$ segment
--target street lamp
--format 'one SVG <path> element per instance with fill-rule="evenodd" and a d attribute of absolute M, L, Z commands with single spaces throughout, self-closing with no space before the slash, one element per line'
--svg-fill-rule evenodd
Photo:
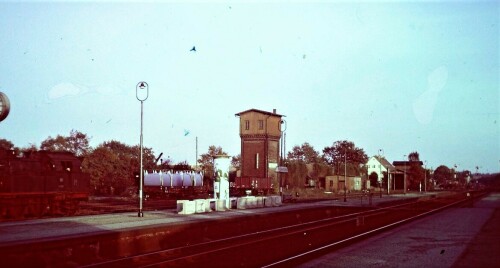
<path fill-rule="evenodd" d="M 348 201 L 346 199 L 346 169 L 347 171 L 346 166 L 346 157 L 347 153 L 345 151 L 344 160 L 345 158 L 345 163 L 344 178 L 344 202 Z"/>
<path fill-rule="evenodd" d="M 381 152 L 383 152 L 383 149 L 379 149 L 379 178 L 380 176 L 379 183 L 379 187 L 380 197 L 382 197 L 382 190 L 383 180 L 381 168 L 382 164 L 382 160 L 380 159 L 382 159 Z"/>
<path fill-rule="evenodd" d="M 424 161 L 424 193 L 426 192 L 426 188 L 427 174 L 427 168 L 426 170 L 427 161 Z"/>
<path fill-rule="evenodd" d="M 137 84 L 136 89 L 136 97 L 141 103 L 141 117 L 140 140 L 140 167 L 139 200 L 139 206 L 138 217 L 143 217 L 143 174 L 144 176 L 143 169 L 143 102 L 148 98 L 149 92 L 149 88 L 147 83 L 143 81 Z"/>
<path fill-rule="evenodd" d="M 403 170 L 404 174 L 404 194 L 406 194 L 406 159 L 407 155 L 404 155 L 404 160 L 405 158 L 404 163 L 404 172 Z"/>

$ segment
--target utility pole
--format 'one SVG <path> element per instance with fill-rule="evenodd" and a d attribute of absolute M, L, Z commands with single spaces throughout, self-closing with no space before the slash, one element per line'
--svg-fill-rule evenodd
<path fill-rule="evenodd" d="M 197 162 L 198 158 L 198 138 L 197 135 L 195 140 L 196 144 L 196 151 L 195 166 L 195 170 L 199 169 L 198 168 Z"/>

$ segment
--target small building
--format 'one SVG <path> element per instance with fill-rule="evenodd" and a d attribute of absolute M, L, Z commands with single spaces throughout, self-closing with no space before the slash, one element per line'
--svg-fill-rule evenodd
<path fill-rule="evenodd" d="M 391 188 L 392 190 L 396 189 L 396 174 L 400 173 L 395 166 L 391 164 L 388 160 L 381 156 L 373 156 L 369 158 L 366 164 L 368 177 L 373 173 L 377 174 L 377 178 L 379 185 L 383 185 L 383 178 L 385 178 L 386 173 L 388 178 L 385 183 L 385 188 L 387 188 L 387 192 L 390 192 Z M 374 186 L 376 185 L 371 185 Z"/>
<path fill-rule="evenodd" d="M 396 189 L 403 189 L 406 193 L 406 191 L 409 187 L 409 183 L 407 183 L 413 179 L 410 178 L 414 175 L 411 171 L 411 167 L 415 165 L 420 166 L 424 165 L 422 161 L 393 161 L 394 166 L 398 172 L 396 178 L 396 186 L 395 184 Z"/>
<path fill-rule="evenodd" d="M 345 177 L 342 175 L 336 175 L 332 176 L 326 176 L 325 179 L 325 189 L 326 191 L 337 192 L 343 192 L 344 190 L 344 186 L 347 191 L 358 191 L 362 190 L 362 181 L 361 177 L 355 176 L 349 176 Z"/>

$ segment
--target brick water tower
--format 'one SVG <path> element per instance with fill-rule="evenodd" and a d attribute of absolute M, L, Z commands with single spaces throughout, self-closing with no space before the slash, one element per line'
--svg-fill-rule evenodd
<path fill-rule="evenodd" d="M 284 115 L 277 114 L 275 109 L 271 112 L 263 111 L 255 109 L 251 109 L 236 114 L 240 119 L 241 155 L 241 178 L 276 178 L 276 169 L 280 163 L 280 139 L 282 132 L 282 118 Z M 264 185 L 258 185 L 258 188 L 264 187 Z"/>

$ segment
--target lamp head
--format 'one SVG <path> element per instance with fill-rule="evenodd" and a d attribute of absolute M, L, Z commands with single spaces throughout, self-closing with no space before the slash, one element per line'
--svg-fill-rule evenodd
<path fill-rule="evenodd" d="M 149 88 L 147 83 L 143 81 L 142 81 L 138 83 L 136 87 L 136 97 L 140 102 L 144 101 L 148 98 L 149 92 Z"/>

